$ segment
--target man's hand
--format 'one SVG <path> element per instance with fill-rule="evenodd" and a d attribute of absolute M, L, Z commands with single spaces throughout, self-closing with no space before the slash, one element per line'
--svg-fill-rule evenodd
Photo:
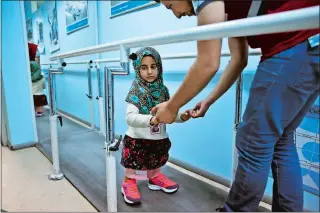
<path fill-rule="evenodd" d="M 168 102 L 164 102 L 160 104 L 159 104 L 156 106 L 151 110 L 151 114 L 157 113 L 155 115 L 156 120 L 160 123 L 165 123 L 170 124 L 174 122 L 177 116 L 178 112 L 179 109 L 175 109 L 168 104 Z"/>
<path fill-rule="evenodd" d="M 204 117 L 206 113 L 210 106 L 210 104 L 207 100 L 203 100 L 198 103 L 197 104 L 194 108 L 194 109 L 186 111 L 190 114 L 190 115 L 193 119 L 194 118 Z"/>

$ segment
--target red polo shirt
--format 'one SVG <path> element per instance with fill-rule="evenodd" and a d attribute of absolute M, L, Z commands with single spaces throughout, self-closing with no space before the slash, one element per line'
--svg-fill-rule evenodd
<path fill-rule="evenodd" d="M 261 48 L 262 54 L 261 61 L 276 54 L 280 52 L 290 48 L 306 40 L 310 37 L 319 33 L 320 33 L 320 29 L 315 29 L 313 30 L 305 30 L 290 32 L 271 34 L 252 36 L 247 37 L 248 43 L 251 48 Z M 268 0 L 266 6 L 266 14 L 271 14 L 314 6 L 318 5 L 319 7 L 320 1 L 318 0 Z M 225 11 L 228 15 L 228 20 L 233 20 L 245 18 L 247 17 L 251 4 L 252 0 L 224 0 L 225 6 Z M 201 9 L 214 0 L 206 0 L 199 4 L 198 9 Z M 198 14 L 201 11 L 197 11 Z"/>
<path fill-rule="evenodd" d="M 261 48 L 262 54 L 262 60 L 289 48 L 290 48 L 306 40 L 310 37 L 320 32 L 319 28 L 312 30 L 306 30 L 291 32 L 261 35 L 247 37 L 248 43 L 251 48 Z M 320 0 L 278 0 L 276 1 L 268 1 L 266 8 L 266 14 L 272 14 L 287 11 L 303 8 L 319 5 Z M 237 19 L 246 18 L 251 4 L 251 0 L 244 0 L 238 1 L 232 0 L 234 1 L 225 1 L 225 10 L 228 15 L 228 20 L 233 20 Z"/>

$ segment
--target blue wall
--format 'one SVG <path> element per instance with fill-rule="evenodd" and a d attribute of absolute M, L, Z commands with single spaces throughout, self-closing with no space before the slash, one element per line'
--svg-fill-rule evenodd
<path fill-rule="evenodd" d="M 37 137 L 35 134 L 35 123 L 33 101 L 31 95 L 32 94 L 31 87 L 31 81 L 29 63 L 29 58 L 27 50 L 26 35 L 23 27 L 25 24 L 21 12 L 21 5 L 20 1 L 2 1 L 2 37 L 1 35 L 2 43 L 2 69 L 4 89 L 6 100 L 8 117 L 9 129 L 11 138 L 9 140 L 13 147 L 24 144 L 37 141 Z"/>
<path fill-rule="evenodd" d="M 233 127 L 235 91 L 234 87 L 211 108 L 205 118 L 190 121 L 184 124 L 177 124 L 169 125 L 168 129 L 173 145 L 171 151 L 171 156 L 205 170 L 231 180 L 232 132 Z M 60 50 L 53 54 L 90 46 L 118 40 L 126 39 L 138 36 L 142 36 L 196 26 L 196 17 L 190 17 L 179 20 L 169 11 L 162 6 L 157 5 L 151 8 L 113 18 L 110 18 L 110 1 L 89 1 L 89 26 L 71 34 L 66 34 L 64 11 L 64 1 L 57 1 L 60 45 Z M 89 122 L 89 103 L 86 93 L 88 93 L 86 65 L 68 65 L 63 76 L 56 76 L 57 107 L 62 110 Z M 123 134 L 126 130 L 125 115 L 125 97 L 134 75 L 127 77 L 116 77 L 115 90 L 115 116 L 116 131 Z M 176 91 L 194 59 L 178 60 L 164 61 L 165 82 L 172 94 Z M 41 56 L 42 63 L 49 62 L 48 58 L 52 55 L 49 51 L 49 26 L 47 20 L 49 6 L 54 2 L 50 1 L 43 4 L 40 10 L 32 14 L 34 23 L 37 18 L 43 19 L 44 29 L 44 40 L 47 52 Z M 164 45 L 156 47 L 161 54 L 166 54 L 190 52 L 196 52 L 196 42 L 189 42 L 180 44 Z M 245 87 L 243 97 L 246 101 L 248 92 L 253 73 L 260 58 L 256 56 L 250 58 L 245 74 Z M 207 88 L 196 97 L 182 109 L 193 107 L 195 103 L 206 96 L 220 77 L 221 70 Z M 319 210 L 318 197 L 305 192 L 305 208 L 315 211 Z M 120 57 L 118 52 L 113 52 L 74 58 L 67 60 L 77 60 Z M 97 96 L 96 72 L 92 72 L 93 97 Z M 95 124 L 99 127 L 98 105 L 94 98 Z M 266 194 L 272 195 L 272 178 L 269 178 Z M 221 68 L 225 67 L 230 58 L 221 58 Z M 222 50 L 229 50 L 225 39 L 224 41 Z M 96 11 L 98 16 L 97 24 L 95 21 Z M 46 71 L 47 65 L 42 70 Z M 194 149 L 200 147 L 199 151 Z M 113 63 L 107 65 L 117 65 Z"/>
<path fill-rule="evenodd" d="M 27 20 L 31 18 L 32 18 L 32 14 L 31 3 L 30 1 L 24 1 L 25 15 L 26 18 L 25 19 Z"/>

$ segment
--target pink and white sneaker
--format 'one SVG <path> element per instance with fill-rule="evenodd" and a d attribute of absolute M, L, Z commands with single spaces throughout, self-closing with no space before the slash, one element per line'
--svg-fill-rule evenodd
<path fill-rule="evenodd" d="M 137 185 L 136 180 L 134 179 L 125 178 L 125 180 L 123 180 L 121 191 L 124 197 L 125 202 L 130 205 L 136 205 L 141 203 L 141 199 L 139 191 Z"/>
<path fill-rule="evenodd" d="M 41 117 L 45 114 L 41 112 L 36 112 L 36 117 Z"/>
<path fill-rule="evenodd" d="M 161 190 L 164 192 L 169 194 L 174 193 L 179 189 L 179 185 L 176 183 L 167 178 L 166 176 L 161 173 L 155 177 L 151 179 L 149 179 L 148 188 L 155 191 Z"/>

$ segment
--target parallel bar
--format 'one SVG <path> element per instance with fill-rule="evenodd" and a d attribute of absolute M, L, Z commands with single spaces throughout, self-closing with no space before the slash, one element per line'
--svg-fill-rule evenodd
<path fill-rule="evenodd" d="M 169 54 L 165 54 L 161 56 L 161 59 L 164 60 L 181 59 L 188 59 L 195 58 L 197 57 L 197 53 L 193 52 L 194 53 L 185 53 Z M 101 59 L 94 61 L 96 62 L 103 63 L 116 62 L 120 62 L 120 58 L 114 58 L 110 59 Z M 260 49 L 254 49 L 249 52 L 249 56 L 257 56 L 261 55 L 261 53 Z M 221 52 L 221 57 L 226 57 L 231 56 L 231 55 L 230 51 L 225 50 Z"/>
<path fill-rule="evenodd" d="M 207 40 L 228 37 L 233 37 L 248 36 L 274 33 L 319 28 L 319 6 L 313 7 L 274 14 L 266 15 L 238 20 L 195 27 L 187 29 L 153 35 L 132 38 L 81 49 L 55 55 L 50 58 L 50 60 L 55 60 L 58 58 L 67 58 L 104 52 L 107 52 L 119 50 L 121 45 L 127 48 L 131 48 L 143 46 L 160 45 L 185 42 L 199 40 Z"/>
<path fill-rule="evenodd" d="M 57 65 L 59 63 L 55 62 L 50 62 L 52 63 L 42 63 L 40 64 L 41 66 L 46 65 Z"/>
<path fill-rule="evenodd" d="M 91 129 L 94 129 L 95 128 L 94 121 L 94 108 L 93 104 L 92 89 L 92 85 L 91 70 L 91 66 L 92 68 L 91 63 L 92 62 L 91 60 L 88 64 L 88 68 L 87 72 L 88 76 L 88 92 L 89 94 L 87 95 L 89 99 L 90 118 L 91 124 Z"/>
<path fill-rule="evenodd" d="M 197 57 L 197 53 L 193 52 L 195 53 L 184 53 L 170 54 L 161 56 L 162 61 L 163 60 L 176 59 L 188 59 L 195 58 Z M 261 55 L 261 53 L 260 49 L 253 49 L 247 54 L 250 56 L 257 56 Z M 221 57 L 226 57 L 231 56 L 231 54 L 229 50 L 223 50 L 221 53 Z"/>
<path fill-rule="evenodd" d="M 187 59 L 196 58 L 197 54 L 196 52 L 192 52 L 188 53 L 183 53 L 169 54 L 165 54 L 161 55 L 161 59 L 163 60 L 178 59 Z M 105 58 L 107 59 L 102 59 L 96 60 L 93 62 L 98 63 L 103 63 L 120 62 L 120 58 Z M 253 49 L 249 51 L 248 55 L 251 56 L 257 56 L 261 55 L 261 53 L 260 49 Z M 231 54 L 229 50 L 223 50 L 221 53 L 222 58 L 223 57 L 227 57 L 232 55 Z M 51 62 L 53 63 L 43 63 L 40 65 L 53 65 L 58 64 L 55 62 Z M 77 64 L 75 63 L 73 63 L 73 61 L 68 61 L 65 63 L 70 64 Z M 83 61 L 82 63 L 76 63 L 78 64 L 86 64 L 89 62 L 87 61 Z"/>
<path fill-rule="evenodd" d="M 86 60 L 82 61 L 68 61 L 65 63 L 70 64 L 87 64 L 93 61 L 91 60 Z"/>
<path fill-rule="evenodd" d="M 70 64 L 87 64 L 92 60 L 85 60 L 81 61 L 68 61 L 65 63 Z M 58 63 L 56 62 L 53 62 L 49 63 L 41 63 L 41 65 L 58 65 Z"/>
<path fill-rule="evenodd" d="M 63 72 L 61 71 L 53 71 L 50 73 L 55 74 L 63 74 Z"/>
<path fill-rule="evenodd" d="M 115 62 L 119 62 L 120 60 L 120 58 L 112 58 L 108 59 L 103 59 L 95 60 L 95 62 L 100 63 L 106 63 Z"/>

